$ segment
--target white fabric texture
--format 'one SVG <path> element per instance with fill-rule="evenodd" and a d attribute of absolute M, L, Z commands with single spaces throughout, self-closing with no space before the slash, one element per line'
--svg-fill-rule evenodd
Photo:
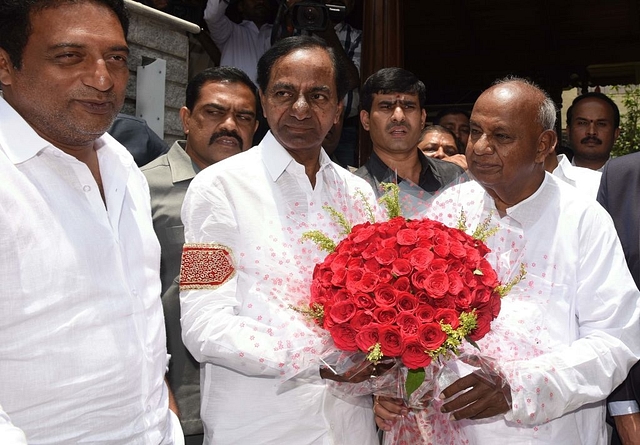
<path fill-rule="evenodd" d="M 204 13 L 204 18 L 212 39 L 221 52 L 220 66 L 231 66 L 241 69 L 255 82 L 257 78 L 257 62 L 264 53 L 271 45 L 272 24 L 264 24 L 259 30 L 253 22 L 244 20 L 239 24 L 234 23 L 225 14 L 228 4 L 222 0 L 208 0 Z"/>
<path fill-rule="evenodd" d="M 459 422 L 470 444 L 606 444 L 605 399 L 623 379 L 640 354 L 639 293 L 626 266 L 625 259 L 611 219 L 598 203 L 548 173 L 541 186 L 532 196 L 508 209 L 506 217 L 498 217 L 493 200 L 477 182 L 473 181 L 452 187 L 437 198 L 426 216 L 453 225 L 463 208 L 472 229 L 493 211 L 492 224 L 501 228 L 498 234 L 488 238 L 487 245 L 493 250 L 491 264 L 500 268 L 506 265 L 516 271 L 521 260 L 525 263 L 527 275 L 502 301 L 502 309 L 489 334 L 478 343 L 482 355 L 497 359 L 511 387 L 513 407 L 505 416 L 478 421 Z M 508 258 L 500 255 L 510 250 Z"/>
<path fill-rule="evenodd" d="M 553 171 L 553 175 L 572 185 L 589 196 L 595 199 L 599 188 L 602 172 L 573 165 L 562 153 L 561 155 L 557 155 L 558 165 Z"/>
<path fill-rule="evenodd" d="M 2 256 L 0 272 L 0 403 L 11 422 L 25 432 L 29 444 L 155 444 L 172 443 L 167 391 L 163 380 L 167 363 L 159 277 L 160 250 L 152 227 L 148 187 L 130 154 L 108 134 L 95 142 L 106 199 L 106 207 L 94 178 L 86 165 L 43 140 L 4 100 L 0 99 L 0 251 Z M 4 432 L 0 425 L 0 443 L 11 443 Z M 6 425 L 7 417 L 0 412 L 0 424 Z"/>
<path fill-rule="evenodd" d="M 202 416 L 205 428 L 205 444 L 295 444 L 324 445 L 377 444 L 370 397 L 357 398 L 349 403 L 330 394 L 324 381 L 319 376 L 319 357 L 328 342 L 328 335 L 288 306 L 308 304 L 311 276 L 315 265 L 327 255 L 309 241 L 301 241 L 302 234 L 309 230 L 322 230 L 337 241 L 339 229 L 322 207 L 329 204 L 354 223 L 366 221 L 362 204 L 353 197 L 357 189 L 362 190 L 375 211 L 373 192 L 368 184 L 330 161 L 327 155 L 321 150 L 320 167 L 313 189 L 302 165 L 297 163 L 269 132 L 258 146 L 213 165 L 198 174 L 189 187 L 182 210 L 186 243 L 222 244 L 232 251 L 236 273 L 231 279 L 216 289 L 181 291 L 183 339 L 193 356 L 201 362 Z"/>

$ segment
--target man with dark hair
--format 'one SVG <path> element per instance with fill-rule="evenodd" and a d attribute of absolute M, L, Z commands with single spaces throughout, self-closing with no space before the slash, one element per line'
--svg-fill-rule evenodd
<path fill-rule="evenodd" d="M 181 433 L 177 418 L 168 412 L 168 388 L 163 380 L 168 359 L 162 313 L 159 274 L 160 248 L 152 228 L 147 183 L 124 147 L 105 133 L 123 104 L 128 74 L 127 20 L 123 0 L 0 0 L 0 80 L 5 98 L 0 100 L 0 226 L 0 243 L 3 259 L 0 263 L 0 405 L 0 443 L 77 444 L 172 444 Z"/>
<path fill-rule="evenodd" d="M 418 147 L 426 156 L 444 160 L 448 162 L 452 162 L 459 166 L 465 170 L 467 169 L 467 164 L 462 143 L 450 129 L 437 125 L 431 125 L 424 128 L 418 142 Z"/>
<path fill-rule="evenodd" d="M 377 443 L 371 412 L 371 397 L 354 397 L 347 401 L 332 395 L 325 379 L 348 380 L 320 366 L 320 353 L 326 339 L 314 324 L 292 309 L 308 302 L 313 268 L 326 254 L 311 242 L 301 242 L 302 234 L 310 230 L 321 230 L 331 237 L 337 237 L 339 232 L 324 206 L 328 205 L 344 213 L 353 224 L 366 221 L 364 203 L 354 197 L 358 189 L 375 212 L 376 206 L 372 191 L 366 183 L 330 161 L 321 146 L 326 134 L 339 117 L 346 87 L 340 83 L 342 71 L 332 50 L 321 40 L 311 37 L 292 37 L 278 41 L 258 62 L 258 79 L 263 110 L 271 129 L 258 146 L 213 165 L 194 177 L 186 195 L 181 216 L 186 230 L 180 279 L 183 338 L 186 346 L 201 364 L 202 416 L 207 444 L 352 444 L 373 445 Z M 370 371 L 359 374 L 359 378 L 368 378 Z"/>
<path fill-rule="evenodd" d="M 443 108 L 437 115 L 434 121 L 435 124 L 445 127 L 452 131 L 461 142 L 464 148 L 466 148 L 470 132 L 470 127 L 469 122 L 470 116 L 469 112 L 460 108 Z"/>
<path fill-rule="evenodd" d="M 589 92 L 575 98 L 572 104 L 567 111 L 567 128 L 569 141 L 573 154 L 572 164 L 581 167 L 602 171 L 605 164 L 609 159 L 613 146 L 619 135 L 620 129 L 620 114 L 617 106 L 607 95 L 597 92 Z"/>
<path fill-rule="evenodd" d="M 256 115 L 258 97 L 255 85 L 245 73 L 234 67 L 217 67 L 205 70 L 194 77 L 186 87 L 186 106 L 181 108 L 180 114 L 186 139 L 175 142 L 169 152 L 142 168 L 150 186 L 153 224 L 161 246 L 160 274 L 162 282 L 162 301 L 164 309 L 168 351 L 171 355 L 168 377 L 179 408 L 186 444 L 201 445 L 203 441 L 203 429 L 200 417 L 200 366 L 183 345 L 181 338 L 178 277 L 182 247 L 184 243 L 184 228 L 180 217 L 180 213 L 185 194 L 192 179 L 206 167 L 250 148 L 252 139 L 257 126 Z"/>
<path fill-rule="evenodd" d="M 379 196 L 382 192 L 380 186 L 380 182 L 400 182 L 407 179 L 429 193 L 433 193 L 463 174 L 463 169 L 452 163 L 425 156 L 417 146 L 426 118 L 426 92 L 424 84 L 413 73 L 396 67 L 382 69 L 370 76 L 363 85 L 360 96 L 361 106 L 360 118 L 363 128 L 369 132 L 373 146 L 373 151 L 367 162 L 354 173 L 369 182 Z"/>

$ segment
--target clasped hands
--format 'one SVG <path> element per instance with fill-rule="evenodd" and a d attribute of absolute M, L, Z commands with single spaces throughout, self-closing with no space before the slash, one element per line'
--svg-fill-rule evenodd
<path fill-rule="evenodd" d="M 332 369 L 324 367 L 320 367 L 320 374 L 321 378 L 339 382 L 354 383 L 360 383 L 372 378 L 375 378 L 383 374 L 391 368 L 395 364 L 392 362 L 384 362 L 376 363 L 370 362 L 365 366 L 356 366 L 342 374 L 336 374 Z"/>
<path fill-rule="evenodd" d="M 440 397 L 446 401 L 440 410 L 444 413 L 451 413 L 451 420 L 474 419 L 480 419 L 487 418 L 507 412 L 511 408 L 510 387 L 503 380 L 496 376 L 491 379 L 486 378 L 481 372 L 475 372 L 457 380 L 445 389 Z M 385 431 L 389 431 L 397 418 L 408 414 L 408 409 L 400 399 L 376 396 L 373 408 L 376 422 L 379 428 Z"/>

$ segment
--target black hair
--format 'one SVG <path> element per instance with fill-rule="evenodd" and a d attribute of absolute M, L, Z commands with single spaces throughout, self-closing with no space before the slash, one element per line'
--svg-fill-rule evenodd
<path fill-rule="evenodd" d="M 571 105 L 567 110 L 567 124 L 570 126 L 572 123 L 574 107 L 581 101 L 588 98 L 596 98 L 601 100 L 607 103 L 611 108 L 614 114 L 614 128 L 618 128 L 620 125 L 620 112 L 618 107 L 613 100 L 606 95 L 602 93 L 598 92 L 588 92 L 576 97 L 573 101 Z"/>
<path fill-rule="evenodd" d="M 295 51 L 301 49 L 305 49 L 320 48 L 328 52 L 331 59 L 334 70 L 335 84 L 338 100 L 342 100 L 349 90 L 346 64 L 342 59 L 338 57 L 334 49 L 329 46 L 324 40 L 316 36 L 294 36 L 279 40 L 269 49 L 265 52 L 258 62 L 257 69 L 257 82 L 261 91 L 264 93 L 267 89 L 270 79 L 271 72 L 273 67 L 277 61 Z"/>
<path fill-rule="evenodd" d="M 426 88 L 423 82 L 419 78 L 409 71 L 396 67 L 390 67 L 381 69 L 369 77 L 364 83 L 360 92 L 360 108 L 370 113 L 373 100 L 373 94 L 406 93 L 413 94 L 417 94 L 419 98 L 420 108 L 424 109 L 426 105 Z"/>
<path fill-rule="evenodd" d="M 127 37 L 129 24 L 129 16 L 123 0 L 0 0 L 0 45 L 8 54 L 15 69 L 21 69 L 23 52 L 32 31 L 31 18 L 33 14 L 48 8 L 56 8 L 64 4 L 85 3 L 93 3 L 102 5 L 113 11 L 120 21 L 125 38 Z"/>
<path fill-rule="evenodd" d="M 428 133 L 437 133 L 450 135 L 453 139 L 455 143 L 458 153 L 464 154 L 465 150 L 465 147 L 453 131 L 449 129 L 438 124 L 434 124 L 425 127 L 422 131 L 418 142 L 422 141 Z"/>
<path fill-rule="evenodd" d="M 461 108 L 449 107 L 448 107 L 439 111 L 434 120 L 435 124 L 439 124 L 441 119 L 445 116 L 450 115 L 456 115 L 461 114 L 467 117 L 467 119 L 470 119 L 470 114 L 468 111 Z"/>
<path fill-rule="evenodd" d="M 234 67 L 225 66 L 206 69 L 194 76 L 188 84 L 186 90 L 186 100 L 185 105 L 191 112 L 199 98 L 201 90 L 206 83 L 214 82 L 241 83 L 248 87 L 254 95 L 256 102 L 256 109 L 259 102 L 257 91 L 255 85 L 244 71 Z"/>

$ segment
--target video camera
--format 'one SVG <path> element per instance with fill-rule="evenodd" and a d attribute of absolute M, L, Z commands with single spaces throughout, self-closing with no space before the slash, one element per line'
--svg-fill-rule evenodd
<path fill-rule="evenodd" d="M 338 23 L 343 21 L 346 16 L 346 6 L 334 4 L 326 4 L 321 0 L 303 0 L 294 5 L 292 9 L 292 18 L 294 28 L 299 30 L 314 31 L 322 31 L 326 30 L 330 23 Z"/>

